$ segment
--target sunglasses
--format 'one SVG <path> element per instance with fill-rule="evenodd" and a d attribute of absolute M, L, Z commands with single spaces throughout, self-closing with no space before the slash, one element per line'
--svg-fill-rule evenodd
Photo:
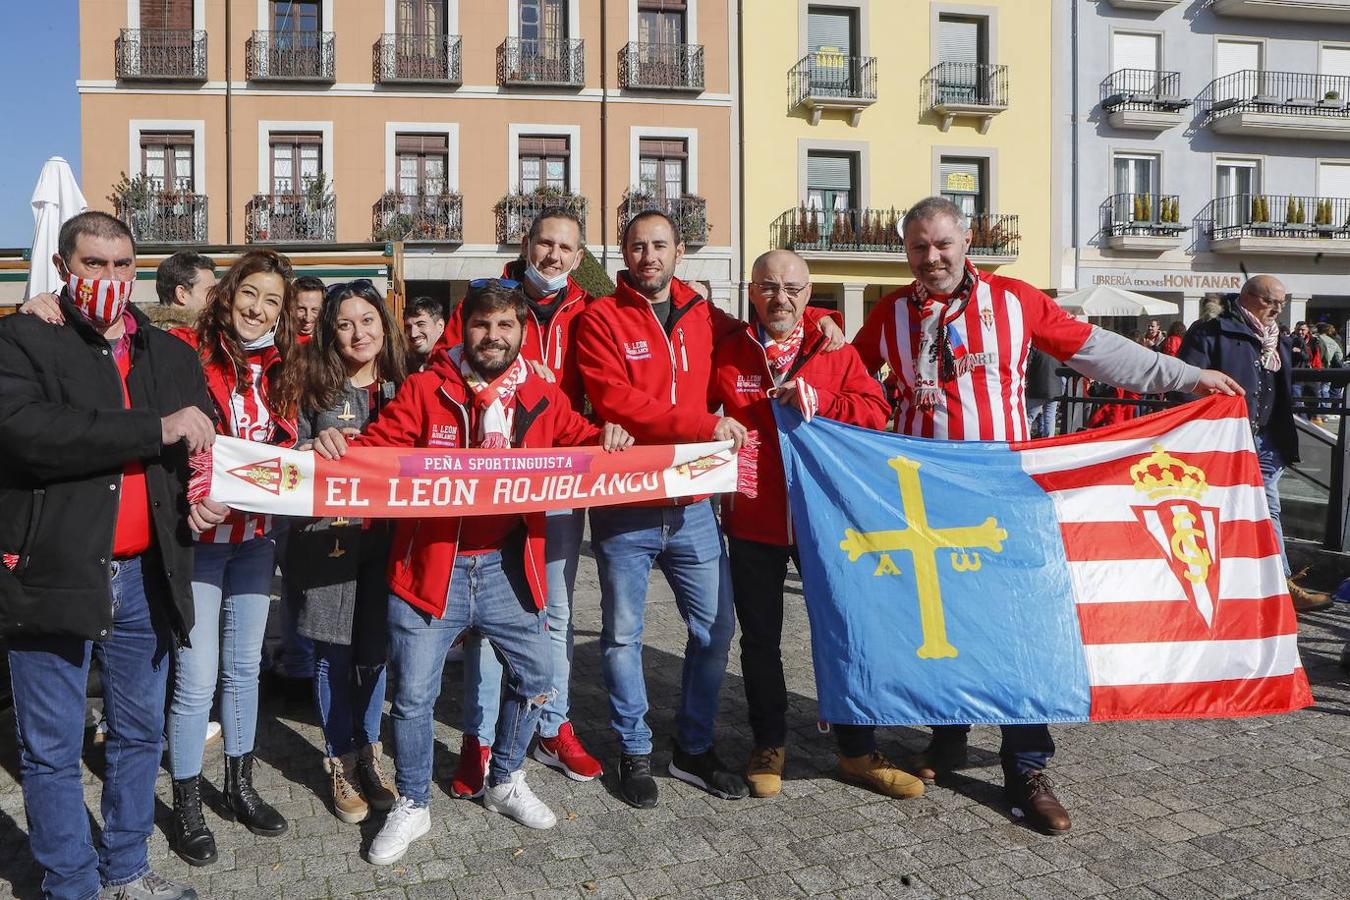
<path fill-rule="evenodd" d="M 372 281 L 366 277 L 348 282 L 337 283 L 329 286 L 326 290 L 325 295 L 326 302 L 331 301 L 345 293 L 357 295 L 373 303 L 383 303 L 383 296 L 375 287 Z"/>
<path fill-rule="evenodd" d="M 515 280 L 500 278 L 482 278 L 471 280 L 468 284 L 469 289 L 477 290 L 486 288 L 492 286 L 497 286 L 512 290 L 517 289 L 521 287 L 521 283 Z"/>

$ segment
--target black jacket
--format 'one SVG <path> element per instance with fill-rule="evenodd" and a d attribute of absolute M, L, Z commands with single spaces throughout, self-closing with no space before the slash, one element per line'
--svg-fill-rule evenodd
<path fill-rule="evenodd" d="M 132 366 L 128 380 L 131 409 L 125 408 L 120 377 L 108 342 L 88 325 L 63 293 L 60 300 L 67 324 L 55 327 L 27 314 L 0 319 L 0 551 L 18 556 L 14 566 L 0 565 L 0 633 L 68 635 L 96 641 L 111 635 L 110 566 L 123 467 L 135 459 L 144 463 L 155 547 L 145 558 L 146 586 L 152 609 L 167 622 L 181 644 L 192 626 L 192 541 L 187 522 L 186 486 L 189 472 L 185 444 L 162 448 L 162 417 L 192 404 L 210 415 L 211 408 L 199 358 L 186 343 L 156 328 L 133 306 L 138 328 L 132 339 Z"/>
<path fill-rule="evenodd" d="M 1250 329 L 1240 311 L 1233 307 L 1234 301 L 1226 301 L 1223 312 L 1217 317 L 1192 324 L 1186 334 L 1178 355 L 1181 360 L 1203 368 L 1209 368 L 1224 372 L 1241 384 L 1247 394 L 1249 415 L 1255 416 L 1260 380 L 1259 371 L 1262 342 Z M 1277 344 L 1282 367 L 1272 378 L 1275 392 L 1271 414 L 1265 431 L 1287 463 L 1299 462 L 1298 438 L 1292 411 L 1291 342 L 1289 336 L 1282 336 Z"/>

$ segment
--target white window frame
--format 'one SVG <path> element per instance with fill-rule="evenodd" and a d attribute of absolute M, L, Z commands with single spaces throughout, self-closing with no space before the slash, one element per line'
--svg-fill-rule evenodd
<path fill-rule="evenodd" d="M 575 40 L 581 38 L 579 11 L 580 0 L 568 0 L 568 39 Z M 518 0 L 505 0 L 507 5 L 508 23 L 508 38 L 518 38 L 520 31 Z M 325 0 L 326 4 L 332 0 Z"/>
<path fill-rule="evenodd" d="M 272 132 L 317 132 L 322 134 L 322 160 L 320 171 L 325 174 L 329 191 L 336 194 L 335 174 L 336 170 L 334 150 L 334 127 L 332 121 L 299 121 L 259 120 L 258 125 L 258 194 L 271 195 L 270 168 L 270 140 Z"/>
<path fill-rule="evenodd" d="M 1133 190 L 1123 191 L 1115 182 L 1115 161 L 1122 157 L 1147 158 L 1153 160 L 1154 165 L 1152 193 L 1162 195 L 1163 191 L 1163 153 L 1160 151 L 1129 148 L 1113 148 L 1109 151 L 1108 170 L 1111 183 L 1110 195 L 1121 193 L 1137 193 Z"/>
<path fill-rule="evenodd" d="M 1335 165 L 1339 166 L 1350 167 L 1350 158 L 1326 158 L 1320 157 L 1315 160 L 1315 188 L 1314 195 L 1320 198 L 1324 198 L 1332 196 L 1323 192 L 1322 173 L 1322 169 L 1324 165 Z"/>
<path fill-rule="evenodd" d="M 128 29 L 136 30 L 140 29 L 140 0 L 126 0 L 127 4 L 126 20 Z M 193 0 L 193 30 L 206 30 L 205 18 L 206 0 Z"/>
<path fill-rule="evenodd" d="M 143 174 L 141 163 L 141 137 L 143 132 L 191 132 L 193 136 L 193 181 L 194 193 L 206 194 L 205 180 L 206 168 L 205 120 L 173 120 L 131 119 L 129 123 L 129 160 L 126 172 L 131 173 Z"/>
<path fill-rule="evenodd" d="M 1266 157 L 1261 155 L 1234 153 L 1214 153 L 1211 158 L 1211 198 L 1216 199 L 1220 196 L 1218 192 L 1218 167 L 1223 164 L 1236 163 L 1253 163 L 1257 171 L 1257 181 L 1260 183 L 1254 186 L 1253 193 L 1260 194 L 1269 193 L 1265 184 L 1265 175 L 1267 170 Z"/>
<path fill-rule="evenodd" d="M 1109 38 L 1110 42 L 1109 47 L 1110 58 L 1109 63 L 1109 72 L 1118 71 L 1121 67 L 1115 58 L 1115 39 L 1117 34 L 1121 34 L 1153 37 L 1158 41 L 1157 64 L 1157 71 L 1166 71 L 1166 40 L 1165 33 L 1161 31 L 1129 27 L 1118 27 L 1112 26 Z"/>
<path fill-rule="evenodd" d="M 459 192 L 459 123 L 385 122 L 385 176 L 386 190 L 396 190 L 398 186 L 397 156 L 395 147 L 397 134 L 444 134 L 447 138 L 447 157 L 445 178 L 448 190 L 452 192 Z"/>
<path fill-rule="evenodd" d="M 510 193 L 518 193 L 520 188 L 519 165 L 519 145 L 521 137 L 538 135 L 568 138 L 568 184 L 569 194 L 581 195 L 580 182 L 582 154 L 580 125 L 534 124 L 509 123 L 508 128 L 508 184 Z"/>
<path fill-rule="evenodd" d="M 666 128 L 651 126 L 630 126 L 630 189 L 637 190 L 640 186 L 640 143 L 642 139 L 680 139 L 685 141 L 687 157 L 685 171 L 686 191 L 690 194 L 698 195 L 698 129 Z"/>
<path fill-rule="evenodd" d="M 697 0 L 686 0 L 685 23 L 685 44 L 694 45 L 698 44 L 697 33 Z M 638 0 L 628 0 L 628 9 L 629 29 L 628 42 L 633 43 L 638 42 Z"/>
<path fill-rule="evenodd" d="M 1212 73 L 1211 78 L 1216 79 L 1220 77 L 1217 64 L 1219 44 L 1223 42 L 1255 44 L 1259 45 L 1258 71 L 1265 72 L 1267 68 L 1268 58 L 1268 49 L 1267 40 L 1263 37 L 1247 35 L 1225 34 L 1216 34 L 1213 39 L 1212 50 Z"/>
<path fill-rule="evenodd" d="M 446 20 L 445 27 L 447 35 L 459 35 L 459 0 L 446 0 Z M 383 33 L 388 34 L 396 33 L 396 10 L 397 0 L 384 0 L 384 24 Z"/>
<path fill-rule="evenodd" d="M 1325 73 L 1323 62 L 1324 52 L 1329 49 L 1350 51 L 1350 41 L 1320 41 L 1318 49 L 1318 65 L 1317 72 L 1320 75 Z"/>

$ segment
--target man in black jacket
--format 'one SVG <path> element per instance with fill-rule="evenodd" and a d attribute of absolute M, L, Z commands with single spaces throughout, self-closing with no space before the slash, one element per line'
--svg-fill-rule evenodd
<path fill-rule="evenodd" d="M 157 329 L 128 302 L 135 275 L 134 244 L 126 225 L 104 213 L 90 211 L 71 219 L 61 229 L 56 265 L 67 286 L 60 295 L 63 325 L 17 314 L 0 321 L 0 630 L 9 640 L 22 781 L 31 849 L 44 871 L 43 893 L 53 898 L 195 898 L 197 893 L 155 875 L 148 864 L 147 843 L 153 824 L 155 779 L 160 757 L 168 660 L 174 644 L 185 640 L 193 621 L 191 533 L 223 519 L 223 506 L 187 503 L 188 452 L 208 448 L 215 437 L 204 379 L 196 354 L 182 341 Z M 108 728 L 100 842 L 93 846 L 82 791 L 80 766 L 87 678 L 91 655 L 100 659 Z"/>
<path fill-rule="evenodd" d="M 1267 500 L 1288 586 L 1296 610 L 1301 612 L 1327 608 L 1332 602 L 1326 594 L 1303 588 L 1292 575 L 1285 548 L 1280 515 L 1281 509 L 1278 483 L 1286 465 L 1299 461 L 1299 444 L 1292 406 L 1291 339 L 1279 333 L 1278 317 L 1288 298 L 1283 284 L 1274 276 L 1260 275 L 1249 278 L 1236 298 L 1225 301 L 1222 313 L 1211 319 L 1198 321 L 1189 328 L 1178 355 L 1182 361 L 1227 373 L 1244 387 Z"/>

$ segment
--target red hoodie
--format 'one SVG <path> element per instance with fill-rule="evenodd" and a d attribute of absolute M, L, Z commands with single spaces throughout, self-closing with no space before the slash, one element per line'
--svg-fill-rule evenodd
<path fill-rule="evenodd" d="M 723 405 L 726 413 L 760 435 L 757 497 L 732 494 L 723 501 L 723 524 L 729 536 L 785 547 L 795 542 L 787 501 L 785 478 L 771 399 L 767 392 L 776 385 L 754 323 L 720 340 L 713 356 L 714 372 L 710 400 Z M 826 338 L 814 329 L 805 335 L 801 349 L 783 382 L 800 377 L 816 390 L 819 415 L 864 428 L 881 429 L 889 416 L 889 408 L 880 384 L 867 372 L 854 348 L 847 344 L 835 351 L 825 351 Z"/>
<path fill-rule="evenodd" d="M 434 351 L 427 371 L 412 374 L 366 432 L 351 441 L 356 446 L 465 448 L 470 431 L 470 392 L 456 364 L 441 350 Z M 419 610 L 438 617 L 442 616 L 463 527 L 474 528 L 475 517 L 399 519 L 395 526 L 387 575 L 391 591 Z M 530 374 L 520 385 L 516 395 L 512 447 L 536 448 L 598 444 L 601 431 L 574 410 L 556 386 Z M 536 607 L 543 609 L 546 600 L 545 513 L 526 513 L 525 572 Z"/>

